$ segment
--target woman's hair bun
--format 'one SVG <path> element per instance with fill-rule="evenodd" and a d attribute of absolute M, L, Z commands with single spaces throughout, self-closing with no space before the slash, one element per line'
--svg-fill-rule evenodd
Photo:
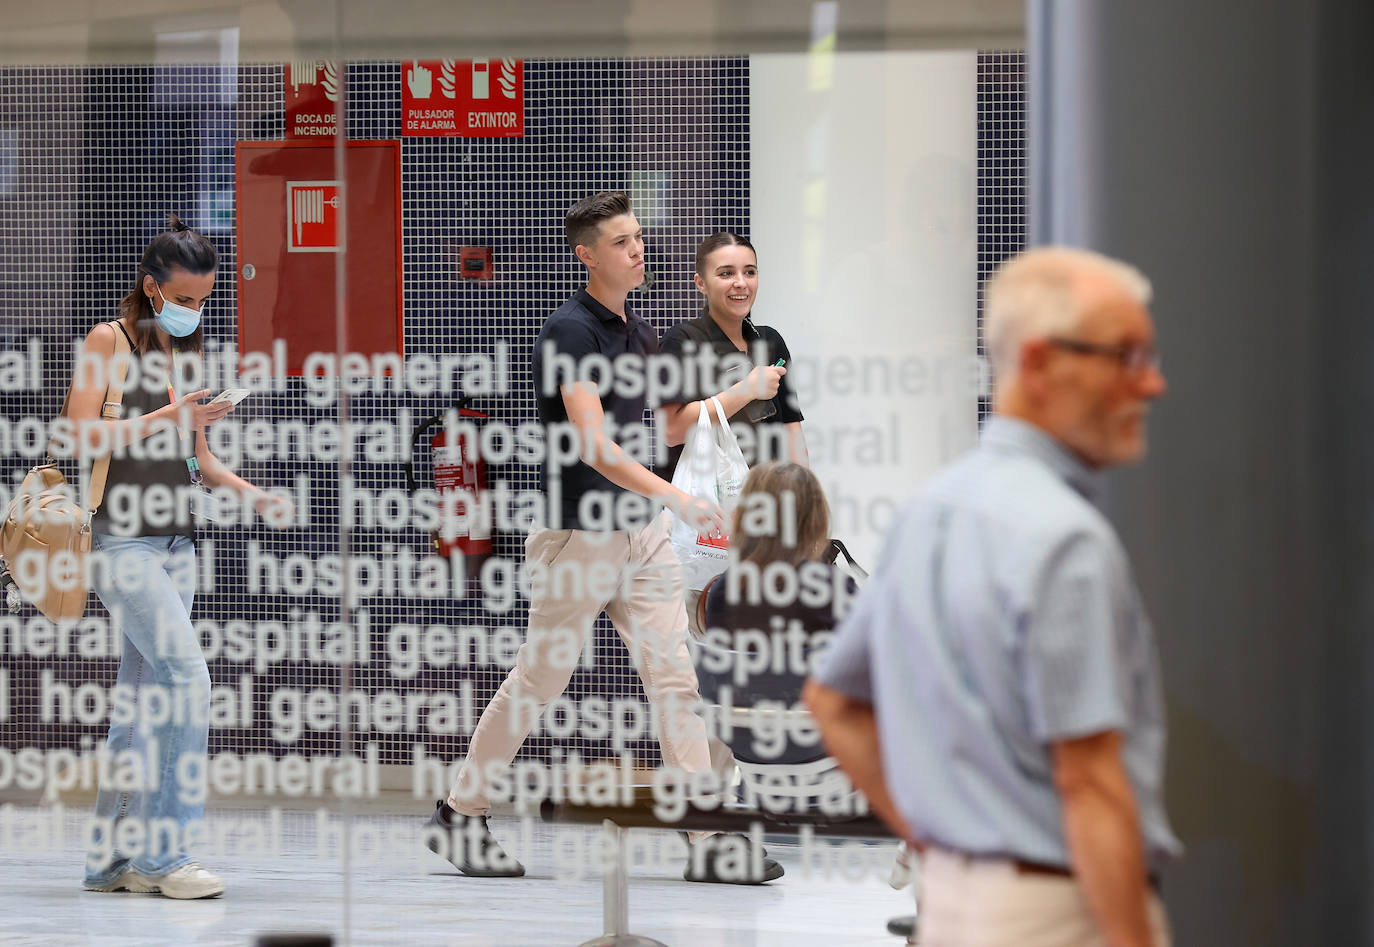
<path fill-rule="evenodd" d="M 171 232 L 180 232 L 192 229 L 181 220 L 177 214 L 170 212 L 167 216 L 167 229 Z"/>

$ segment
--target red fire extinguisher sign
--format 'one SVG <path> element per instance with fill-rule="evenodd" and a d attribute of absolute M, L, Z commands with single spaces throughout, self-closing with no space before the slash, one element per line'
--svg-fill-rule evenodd
<path fill-rule="evenodd" d="M 446 430 L 441 430 L 430 439 L 433 454 L 435 489 L 441 494 L 460 492 L 455 511 L 467 528 L 466 534 L 461 533 L 449 542 L 439 533 L 434 537 L 439 555 L 450 557 L 456 554 L 481 555 L 492 553 L 491 517 L 481 509 L 486 482 L 485 467 L 479 451 L 470 436 L 460 435 L 456 444 L 449 444 Z M 459 414 L 466 417 L 485 418 L 483 413 L 462 409 Z"/>

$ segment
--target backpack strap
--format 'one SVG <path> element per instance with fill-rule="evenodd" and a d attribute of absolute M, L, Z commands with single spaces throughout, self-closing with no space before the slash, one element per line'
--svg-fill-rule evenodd
<path fill-rule="evenodd" d="M 838 557 L 842 555 L 852 570 L 857 573 L 859 578 L 867 579 L 870 574 L 858 564 L 842 541 L 832 538 L 829 543 L 822 557 L 822 561 L 832 565 L 837 564 Z"/>

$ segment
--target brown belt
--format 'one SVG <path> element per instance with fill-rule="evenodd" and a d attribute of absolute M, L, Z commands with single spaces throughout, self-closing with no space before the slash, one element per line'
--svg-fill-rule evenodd
<path fill-rule="evenodd" d="M 1012 858 L 1008 860 L 1018 874 L 1029 875 L 1046 875 L 1074 879 L 1074 873 L 1066 867 L 1032 862 Z M 1146 874 L 1147 886 L 1158 895 L 1160 889 L 1160 876 L 1152 871 Z"/>
<path fill-rule="evenodd" d="M 1069 868 L 1060 866 L 1024 861 L 1019 859 L 1007 858 L 1018 874 L 1033 875 L 1049 875 L 1069 878 L 1073 878 L 1074 874 Z"/>

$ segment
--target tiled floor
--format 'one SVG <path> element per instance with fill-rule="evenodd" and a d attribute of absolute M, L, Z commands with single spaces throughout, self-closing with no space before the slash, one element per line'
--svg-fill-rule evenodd
<path fill-rule="evenodd" d="M 475 879 L 462 876 L 416 841 L 426 815 L 371 811 L 353 818 L 356 841 L 347 866 L 328 841 L 324 857 L 317 850 L 321 837 L 317 813 L 297 811 L 214 810 L 207 821 L 210 833 L 222 836 L 196 853 L 227 880 L 226 895 L 213 901 L 177 902 L 154 895 L 100 894 L 80 890 L 86 812 L 21 807 L 0 810 L 0 941 L 7 945 L 253 944 L 262 932 L 326 932 L 339 944 L 445 944 L 490 947 L 573 947 L 602 933 L 602 881 L 588 854 L 599 841 L 599 829 L 493 818 L 492 828 L 528 869 L 522 879 Z M 913 911 L 910 890 L 895 892 L 884 883 L 894 846 L 851 842 L 848 850 L 829 849 L 829 870 L 821 871 L 819 850 L 811 850 L 806 864 L 799 844 L 768 840 L 768 849 L 788 870 L 785 879 L 760 888 L 685 883 L 672 833 L 631 832 L 630 929 L 676 947 L 899 945 L 884 929 L 888 917 Z M 279 850 L 261 851 L 263 838 Z"/>

